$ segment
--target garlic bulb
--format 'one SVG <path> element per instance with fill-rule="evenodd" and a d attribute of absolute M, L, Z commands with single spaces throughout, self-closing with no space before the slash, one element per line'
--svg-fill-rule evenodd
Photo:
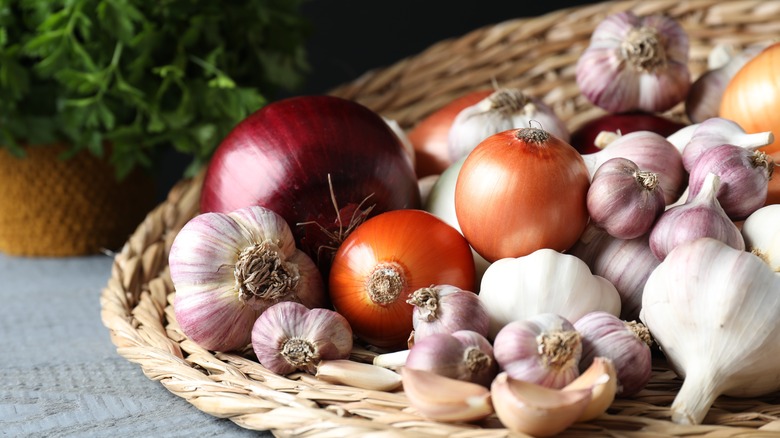
<path fill-rule="evenodd" d="M 682 157 L 678 149 L 664 137 L 659 134 L 649 131 L 637 131 L 618 136 L 603 149 L 597 152 L 582 155 L 592 179 L 599 167 L 612 158 L 623 158 L 631 160 L 638 167 L 644 171 L 655 173 L 663 190 L 664 198 L 666 205 L 676 201 L 686 185 L 686 174 L 682 161 Z"/>
<path fill-rule="evenodd" d="M 617 394 L 624 397 L 634 395 L 644 388 L 651 378 L 652 366 L 652 354 L 650 348 L 652 341 L 649 331 L 644 325 L 635 321 L 625 321 L 606 312 L 596 311 L 588 314 L 573 323 L 574 327 L 582 337 L 582 355 L 579 365 L 580 371 L 584 372 L 599 357 L 611 360 L 616 370 L 618 385 Z"/>
<path fill-rule="evenodd" d="M 573 322 L 591 311 L 603 310 L 616 315 L 620 314 L 620 297 L 614 286 L 606 279 L 592 274 L 586 263 L 573 255 L 561 253 L 544 247 L 528 255 L 517 258 L 508 258 L 497 260 L 486 270 L 478 296 L 487 310 L 490 317 L 489 338 L 493 338 L 502 327 L 513 321 L 523 320 L 542 313 L 555 313 Z"/>
<path fill-rule="evenodd" d="M 468 330 L 460 330 L 450 334 L 446 333 L 433 334 L 415 342 L 409 350 L 404 366 L 408 368 L 430 371 L 440 375 L 463 381 L 467 381 L 488 387 L 498 371 L 498 364 L 494 357 L 493 348 L 489 341 L 481 334 Z"/>
<path fill-rule="evenodd" d="M 414 341 L 418 342 L 423 338 L 436 333 L 445 333 L 450 334 L 460 330 L 471 330 L 483 336 L 487 336 L 489 324 L 489 317 L 482 303 L 474 292 L 464 290 L 452 285 L 432 285 L 434 286 L 419 289 L 411 294 L 407 302 L 414 306 L 413 316 Z"/>
<path fill-rule="evenodd" d="M 573 381 L 579 374 L 579 363 L 582 352 L 581 336 L 570 322 L 559 315 L 548 313 L 542 313 L 521 321 L 513 321 L 502 328 L 496 336 L 493 345 L 493 353 L 500 369 L 512 378 L 529 382 L 551 388 L 560 389 Z"/>
<path fill-rule="evenodd" d="M 327 300 L 321 275 L 313 261 L 304 253 L 296 248 L 292 232 L 284 219 L 273 211 L 262 207 L 248 207 L 228 213 L 203 213 L 191 219 L 175 237 L 169 256 L 170 276 L 176 291 L 174 305 L 176 319 L 185 335 L 204 348 L 221 351 L 240 349 L 249 344 L 253 324 L 259 315 L 268 307 L 280 301 L 295 300 L 310 308 L 327 306 Z"/>
<path fill-rule="evenodd" d="M 689 198 L 686 203 L 670 208 L 663 213 L 654 226 L 649 237 L 650 247 L 653 253 L 659 260 L 663 260 L 678 245 L 704 237 L 709 237 L 717 239 L 739 250 L 745 250 L 744 240 L 739 230 L 720 205 L 716 197 L 720 186 L 720 179 L 715 173 L 709 173 L 703 182 L 701 190 L 695 197 Z"/>
<path fill-rule="evenodd" d="M 602 276 L 614 285 L 621 299 L 621 308 L 620 317 L 625 320 L 634 320 L 638 318 L 642 300 L 642 293 L 646 280 L 650 274 L 660 262 L 651 251 L 649 244 L 649 233 L 634 239 L 618 239 L 590 223 L 577 242 L 567 253 L 582 259 L 588 266 L 594 275 Z"/>
<path fill-rule="evenodd" d="M 583 95 L 596 106 L 613 113 L 640 110 L 650 112 L 664 112 L 685 99 L 691 84 L 688 62 L 689 38 L 685 31 L 673 18 L 663 15 L 638 16 L 628 10 L 607 16 L 593 31 L 589 45 L 581 55 L 576 66 L 576 81 Z"/>
<path fill-rule="evenodd" d="M 768 264 L 776 273 L 780 273 L 780 226 L 780 204 L 771 204 L 760 208 L 747 217 L 742 226 L 741 232 L 744 238 L 747 250 L 758 256 Z"/>
<path fill-rule="evenodd" d="M 258 317 L 251 331 L 252 347 L 261 365 L 277 374 L 284 375 L 297 371 L 303 371 L 315 375 L 317 363 L 324 360 L 348 359 L 353 345 L 352 331 L 346 319 L 335 311 L 323 308 L 309 309 L 297 302 L 287 301 L 278 303 L 270 307 Z"/>
<path fill-rule="evenodd" d="M 586 198 L 587 206 L 592 222 L 606 230 L 610 234 L 621 239 L 631 239 L 646 234 L 651 228 L 657 218 L 664 210 L 666 205 L 663 192 L 659 185 L 658 174 L 642 170 L 632 160 L 617 157 L 606 161 L 598 168 L 593 176 Z"/>
<path fill-rule="evenodd" d="M 777 359 L 780 354 L 780 277 L 755 255 L 733 248 L 715 239 L 703 238 L 681 245 L 674 249 L 651 275 L 644 290 L 641 320 L 648 328 L 673 368 L 684 381 L 671 407 L 673 422 L 685 424 L 700 424 L 716 398 L 721 394 L 737 397 L 754 397 L 780 390 L 780 377 L 777 370 Z"/>
<path fill-rule="evenodd" d="M 542 129 L 567 142 L 571 138 L 565 124 L 557 115 L 553 109 L 539 99 L 528 95 L 517 89 L 507 88 L 497 90 L 481 101 L 462 110 L 456 117 L 450 127 L 448 141 L 450 159 L 454 162 L 466 156 L 480 143 L 489 136 L 506 130 L 540 125 Z"/>
<path fill-rule="evenodd" d="M 735 122 L 724 118 L 712 117 L 696 125 L 682 151 L 683 165 L 686 171 L 690 171 L 701 155 L 709 149 L 725 144 L 739 146 L 750 150 L 754 150 L 770 144 L 774 141 L 774 135 L 769 131 L 749 134 Z"/>
<path fill-rule="evenodd" d="M 707 175 L 711 172 L 719 176 L 720 184 L 717 194 L 718 202 L 730 219 L 735 220 L 742 220 L 765 204 L 767 198 L 769 181 L 773 174 L 774 162 L 772 158 L 762 151 L 755 151 L 728 144 L 723 144 L 707 150 L 703 153 L 690 170 L 688 190 L 690 197 L 695 197 L 702 188 Z"/>

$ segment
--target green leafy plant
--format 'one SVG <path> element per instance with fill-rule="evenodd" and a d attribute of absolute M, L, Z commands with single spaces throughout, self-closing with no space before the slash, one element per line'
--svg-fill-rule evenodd
<path fill-rule="evenodd" d="M 110 160 L 121 178 L 138 165 L 151 166 L 156 151 L 166 144 L 193 158 L 186 173 L 191 174 L 206 162 L 215 148 L 235 124 L 266 103 L 281 89 L 293 90 L 301 84 L 308 69 L 304 44 L 310 26 L 298 11 L 303 0 L 245 0 L 240 2 L 201 0 L 0 0 L 0 145 L 23 157 L 26 146 L 67 142 L 70 156 L 85 148 L 100 157 L 110 149 Z"/>

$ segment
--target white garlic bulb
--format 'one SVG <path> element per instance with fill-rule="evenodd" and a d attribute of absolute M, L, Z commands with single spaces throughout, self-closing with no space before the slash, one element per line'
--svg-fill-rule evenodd
<path fill-rule="evenodd" d="M 455 162 L 469 154 L 483 140 L 492 135 L 509 129 L 531 127 L 539 127 L 566 142 L 570 140 L 570 134 L 564 122 L 557 115 L 552 108 L 539 99 L 528 95 L 518 89 L 504 88 L 497 90 L 479 102 L 460 111 L 450 127 L 448 140 L 449 152 L 451 161 Z"/>
<path fill-rule="evenodd" d="M 589 45 L 580 57 L 576 67 L 576 81 L 583 95 L 595 105 L 613 113 L 640 110 L 650 112 L 663 112 L 684 100 L 691 85 L 691 80 L 688 65 L 689 39 L 687 33 L 673 18 L 663 15 L 638 16 L 628 10 L 607 16 L 593 31 Z"/>
<path fill-rule="evenodd" d="M 780 353 L 780 278 L 757 256 L 731 247 L 715 239 L 703 238 L 677 246 L 649 277 L 643 293 L 643 306 L 640 317 L 674 369 L 684 382 L 672 405 L 672 421 L 683 424 L 700 424 L 716 398 L 721 394 L 738 397 L 753 397 L 770 393 L 780 389 L 780 375 L 777 370 L 777 358 Z"/>

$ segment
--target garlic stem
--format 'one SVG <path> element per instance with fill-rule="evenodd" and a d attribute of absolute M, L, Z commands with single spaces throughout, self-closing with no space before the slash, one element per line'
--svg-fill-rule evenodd
<path fill-rule="evenodd" d="M 703 364 L 703 370 L 698 370 L 694 373 L 687 372 L 683 383 L 671 407 L 672 415 L 672 421 L 678 424 L 693 425 L 697 425 L 701 423 L 712 405 L 717 398 L 720 392 L 717 388 L 722 386 L 720 381 L 709 368 L 712 364 Z"/>
<path fill-rule="evenodd" d="M 736 144 L 744 148 L 751 149 L 756 149 L 761 147 L 766 146 L 774 142 L 774 135 L 770 130 L 765 132 L 760 132 L 756 133 L 748 134 L 747 133 L 739 135 L 736 139 L 737 140 Z"/>

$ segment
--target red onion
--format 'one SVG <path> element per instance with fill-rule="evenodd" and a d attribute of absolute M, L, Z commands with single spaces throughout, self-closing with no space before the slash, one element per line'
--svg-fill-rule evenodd
<path fill-rule="evenodd" d="M 219 146 L 207 168 L 200 203 L 201 212 L 227 212 L 250 205 L 263 206 L 281 215 L 292 228 L 298 246 L 317 261 L 321 270 L 326 271 L 336 249 L 351 230 L 368 217 L 385 211 L 420 207 L 420 194 L 412 163 L 399 138 L 378 114 L 359 104 L 342 98 L 322 95 L 294 97 L 274 102 L 257 111 L 238 124 Z"/>
<path fill-rule="evenodd" d="M 683 128 L 683 124 L 659 115 L 643 112 L 629 112 L 625 113 L 606 114 L 589 121 L 574 131 L 571 136 L 570 144 L 583 154 L 589 154 L 602 150 L 596 144 L 595 139 L 601 131 L 618 132 L 625 134 L 638 131 L 650 131 L 666 137 Z"/>
<path fill-rule="evenodd" d="M 714 173 L 720 177 L 720 185 L 717 194 L 718 202 L 731 220 L 742 220 L 764 205 L 767 197 L 769 180 L 773 174 L 774 162 L 765 152 L 756 151 L 733 145 L 724 144 L 706 150 L 702 153 L 691 169 L 689 180 L 689 197 L 693 198 L 700 192 L 708 173 Z"/>

